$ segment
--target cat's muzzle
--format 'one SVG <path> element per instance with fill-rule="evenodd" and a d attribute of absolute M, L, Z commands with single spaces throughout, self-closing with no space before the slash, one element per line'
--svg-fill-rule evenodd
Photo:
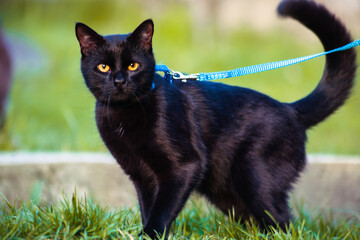
<path fill-rule="evenodd" d="M 117 73 L 114 78 L 113 81 L 114 86 L 117 87 L 121 87 L 125 85 L 126 83 L 126 81 L 122 73 Z"/>

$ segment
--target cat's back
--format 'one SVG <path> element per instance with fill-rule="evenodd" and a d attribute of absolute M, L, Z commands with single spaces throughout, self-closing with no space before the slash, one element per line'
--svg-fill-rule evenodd
<path fill-rule="evenodd" d="M 213 116 L 219 116 L 223 122 L 231 121 L 242 116 L 251 117 L 253 121 L 260 119 L 265 122 L 264 117 L 279 117 L 286 116 L 290 118 L 292 117 L 292 109 L 288 107 L 288 105 L 280 102 L 264 94 L 251 89 L 236 86 L 232 86 L 220 83 L 212 82 L 190 82 L 186 83 L 179 83 L 179 88 L 182 89 L 185 94 L 201 103 L 200 106 L 210 109 Z"/>
<path fill-rule="evenodd" d="M 306 137 L 305 128 L 297 121 L 296 116 L 291 108 L 286 103 L 282 103 L 266 95 L 250 89 L 211 82 L 193 82 L 183 87 L 184 91 L 193 99 L 197 99 L 199 108 L 196 112 L 201 120 L 200 123 L 203 127 L 203 135 L 210 155 L 217 153 L 216 149 L 232 149 L 251 139 L 252 139 L 254 146 L 266 143 L 270 145 L 277 139 L 287 139 L 288 145 L 293 145 L 298 142 L 302 142 Z M 289 136 L 290 131 L 294 134 Z M 222 154 L 226 155 L 226 151 Z"/>

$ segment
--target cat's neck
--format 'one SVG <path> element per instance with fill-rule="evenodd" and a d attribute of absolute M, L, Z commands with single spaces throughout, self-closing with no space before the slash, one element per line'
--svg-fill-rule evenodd
<path fill-rule="evenodd" d="M 154 96 L 150 95 L 142 98 L 139 98 L 135 101 L 126 103 L 108 104 L 102 103 L 104 102 L 97 101 L 96 106 L 96 116 L 98 123 L 101 122 L 102 124 L 109 125 L 108 127 L 113 128 L 118 128 L 119 124 L 120 124 L 127 128 L 142 128 L 146 126 L 150 118 L 154 118 L 155 111 Z"/>

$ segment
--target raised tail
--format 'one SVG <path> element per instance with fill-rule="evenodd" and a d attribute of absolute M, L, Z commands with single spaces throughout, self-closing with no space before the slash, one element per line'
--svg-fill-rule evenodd
<path fill-rule="evenodd" d="M 334 112 L 342 105 L 349 96 L 354 83 L 356 68 L 356 53 L 354 49 L 350 49 L 342 52 L 333 53 L 326 56 L 326 63 L 324 72 L 322 77 L 316 88 L 306 97 L 295 102 L 288 104 L 295 109 L 297 117 L 302 124 L 307 128 L 309 128 L 317 124 Z M 334 49 L 350 43 L 353 40 L 347 30 L 340 20 L 339 20 L 323 6 L 312 1 L 304 0 L 284 0 L 279 5 L 277 10 L 280 16 L 288 16 L 297 20 L 315 33 L 322 43 L 326 51 Z"/>

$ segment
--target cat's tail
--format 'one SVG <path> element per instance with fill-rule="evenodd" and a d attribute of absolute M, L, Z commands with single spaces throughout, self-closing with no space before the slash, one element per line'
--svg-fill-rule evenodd
<path fill-rule="evenodd" d="M 326 63 L 323 75 L 317 87 L 306 97 L 290 104 L 295 109 L 297 117 L 307 129 L 317 124 L 334 112 L 342 105 L 349 96 L 352 87 L 354 83 L 354 79 L 356 70 L 356 53 L 354 49 L 330 54 L 326 56 Z M 288 16 L 297 20 L 315 33 L 321 41 L 326 51 L 340 47 L 347 44 L 353 40 L 344 25 L 332 14 L 323 6 L 312 1 L 306 0 L 284 0 L 279 5 L 277 10 L 280 16 Z"/>

